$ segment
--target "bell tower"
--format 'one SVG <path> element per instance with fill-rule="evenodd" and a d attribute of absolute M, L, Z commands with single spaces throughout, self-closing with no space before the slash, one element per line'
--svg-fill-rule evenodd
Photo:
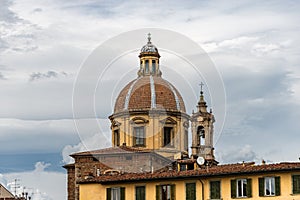
<path fill-rule="evenodd" d="M 213 123 L 215 122 L 214 115 L 213 116 L 211 109 L 208 113 L 207 110 L 207 106 L 204 97 L 202 88 L 204 84 L 202 83 L 201 82 L 200 87 L 201 85 L 200 98 L 197 105 L 197 112 L 193 112 L 192 116 L 191 117 L 192 139 L 192 157 L 196 159 L 196 158 L 200 157 L 204 158 L 206 165 L 215 165 L 218 163 L 215 159 L 214 155 L 213 138 Z"/>

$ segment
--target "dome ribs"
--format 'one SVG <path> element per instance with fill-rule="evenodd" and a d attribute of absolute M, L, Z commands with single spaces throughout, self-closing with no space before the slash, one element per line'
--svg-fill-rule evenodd
<path fill-rule="evenodd" d="M 165 110 L 178 111 L 185 112 L 185 106 L 183 100 L 181 96 L 174 86 L 162 78 L 155 76 L 152 77 L 153 82 L 151 91 L 151 79 L 148 75 L 134 80 L 124 87 L 124 88 L 120 93 L 116 101 L 114 111 L 115 113 L 124 111 L 125 110 L 131 111 L 132 110 L 147 110 L 154 109 Z M 154 96 L 155 100 L 151 100 Z M 128 105 L 126 110 L 126 104 Z M 155 94 L 152 93 L 155 92 Z M 155 105 L 152 104 L 155 103 Z"/>

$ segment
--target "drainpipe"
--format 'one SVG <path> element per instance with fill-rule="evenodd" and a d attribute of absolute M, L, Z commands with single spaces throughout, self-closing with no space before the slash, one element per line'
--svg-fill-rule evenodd
<path fill-rule="evenodd" d="M 202 200 L 204 200 L 204 184 L 202 180 L 200 179 L 198 179 L 200 182 L 202 186 Z"/>

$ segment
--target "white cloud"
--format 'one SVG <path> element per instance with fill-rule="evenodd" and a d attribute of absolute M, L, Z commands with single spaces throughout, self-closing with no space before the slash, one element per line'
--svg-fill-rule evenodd
<path fill-rule="evenodd" d="M 5 187 L 7 187 L 7 181 L 4 177 L 3 174 L 0 174 L 0 184 L 1 184 Z"/>
<path fill-rule="evenodd" d="M 252 146 L 247 144 L 248 145 L 246 145 L 242 147 L 231 147 L 231 149 L 228 148 L 228 149 L 221 151 L 220 150 L 217 154 L 218 161 L 219 161 L 222 163 L 235 163 L 244 161 L 246 162 L 250 162 L 254 161 L 257 162 L 261 161 L 258 154 L 251 149 L 253 148 Z"/>
<path fill-rule="evenodd" d="M 92 150 L 106 148 L 111 146 L 111 142 L 109 138 L 110 132 L 105 132 L 107 133 L 99 133 L 87 138 L 83 140 L 79 143 L 75 145 L 67 145 L 63 148 L 62 153 L 63 158 L 63 162 L 67 164 L 70 163 L 74 162 L 73 158 L 68 155 L 70 155 L 77 152 Z"/>
<path fill-rule="evenodd" d="M 48 167 L 51 165 L 50 163 L 38 162 L 35 164 L 35 167 L 34 172 L 38 173 L 42 172 Z"/>
<path fill-rule="evenodd" d="M 254 45 L 252 49 L 253 52 L 258 55 L 270 53 L 274 52 L 278 52 L 279 51 L 281 47 L 279 45 L 273 44 L 262 44 L 258 43 Z"/>
<path fill-rule="evenodd" d="M 19 186 L 17 190 L 17 195 L 22 195 L 22 192 L 28 192 L 29 196 L 31 196 L 33 200 L 49 200 L 62 199 L 66 199 L 66 186 L 65 182 L 66 180 L 66 176 L 64 173 L 54 172 L 49 172 L 44 170 L 50 165 L 48 163 L 36 162 L 34 171 L 28 171 L 17 173 L 9 173 L 0 175 L 4 181 L 10 183 L 6 185 L 14 195 L 14 188 L 15 184 L 14 180 L 17 179 L 17 185 Z"/>

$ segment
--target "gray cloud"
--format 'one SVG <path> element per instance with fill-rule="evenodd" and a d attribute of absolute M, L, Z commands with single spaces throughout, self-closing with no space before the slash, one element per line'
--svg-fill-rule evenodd
<path fill-rule="evenodd" d="M 9 8 L 13 3 L 13 1 L 9 0 L 4 0 L 0 1 L 0 21 L 4 21 L 6 22 L 13 23 L 18 20 L 20 20 L 15 13 L 10 10 Z"/>
<path fill-rule="evenodd" d="M 36 25 L 31 23 L 27 20 L 22 19 L 18 14 L 11 9 L 14 4 L 14 2 L 10 0 L 4 0 L 0 2 L 0 25 L 1 31 L 0 36 L 0 50 L 8 50 L 24 52 L 36 50 L 38 47 L 35 42 L 36 38 L 36 32 L 40 29 Z"/>
<path fill-rule="evenodd" d="M 35 72 L 29 75 L 29 81 L 35 81 L 41 79 L 53 78 L 57 78 L 58 77 L 58 73 L 54 71 L 49 71 L 45 73 L 37 72 Z"/>
<path fill-rule="evenodd" d="M 63 149 L 65 145 L 70 144 L 77 144 L 79 140 L 79 137 L 76 131 L 73 120 L 52 120 L 36 121 L 8 119 L 0 119 L 0 135 L 1 139 L 0 144 L 0 150 L 3 154 L 7 154 L 11 153 L 14 154 L 22 152 L 23 153 L 33 153 L 37 152 L 41 153 L 54 152 L 58 153 Z"/>
<path fill-rule="evenodd" d="M 5 76 L 1 73 L 3 72 L 0 72 L 0 80 L 6 80 Z"/>
<path fill-rule="evenodd" d="M 43 79 L 58 78 L 61 76 L 68 76 L 68 74 L 67 73 L 63 71 L 64 72 L 60 72 L 52 71 L 51 70 L 44 73 L 40 72 L 35 72 L 29 75 L 29 81 L 35 81 Z"/>

